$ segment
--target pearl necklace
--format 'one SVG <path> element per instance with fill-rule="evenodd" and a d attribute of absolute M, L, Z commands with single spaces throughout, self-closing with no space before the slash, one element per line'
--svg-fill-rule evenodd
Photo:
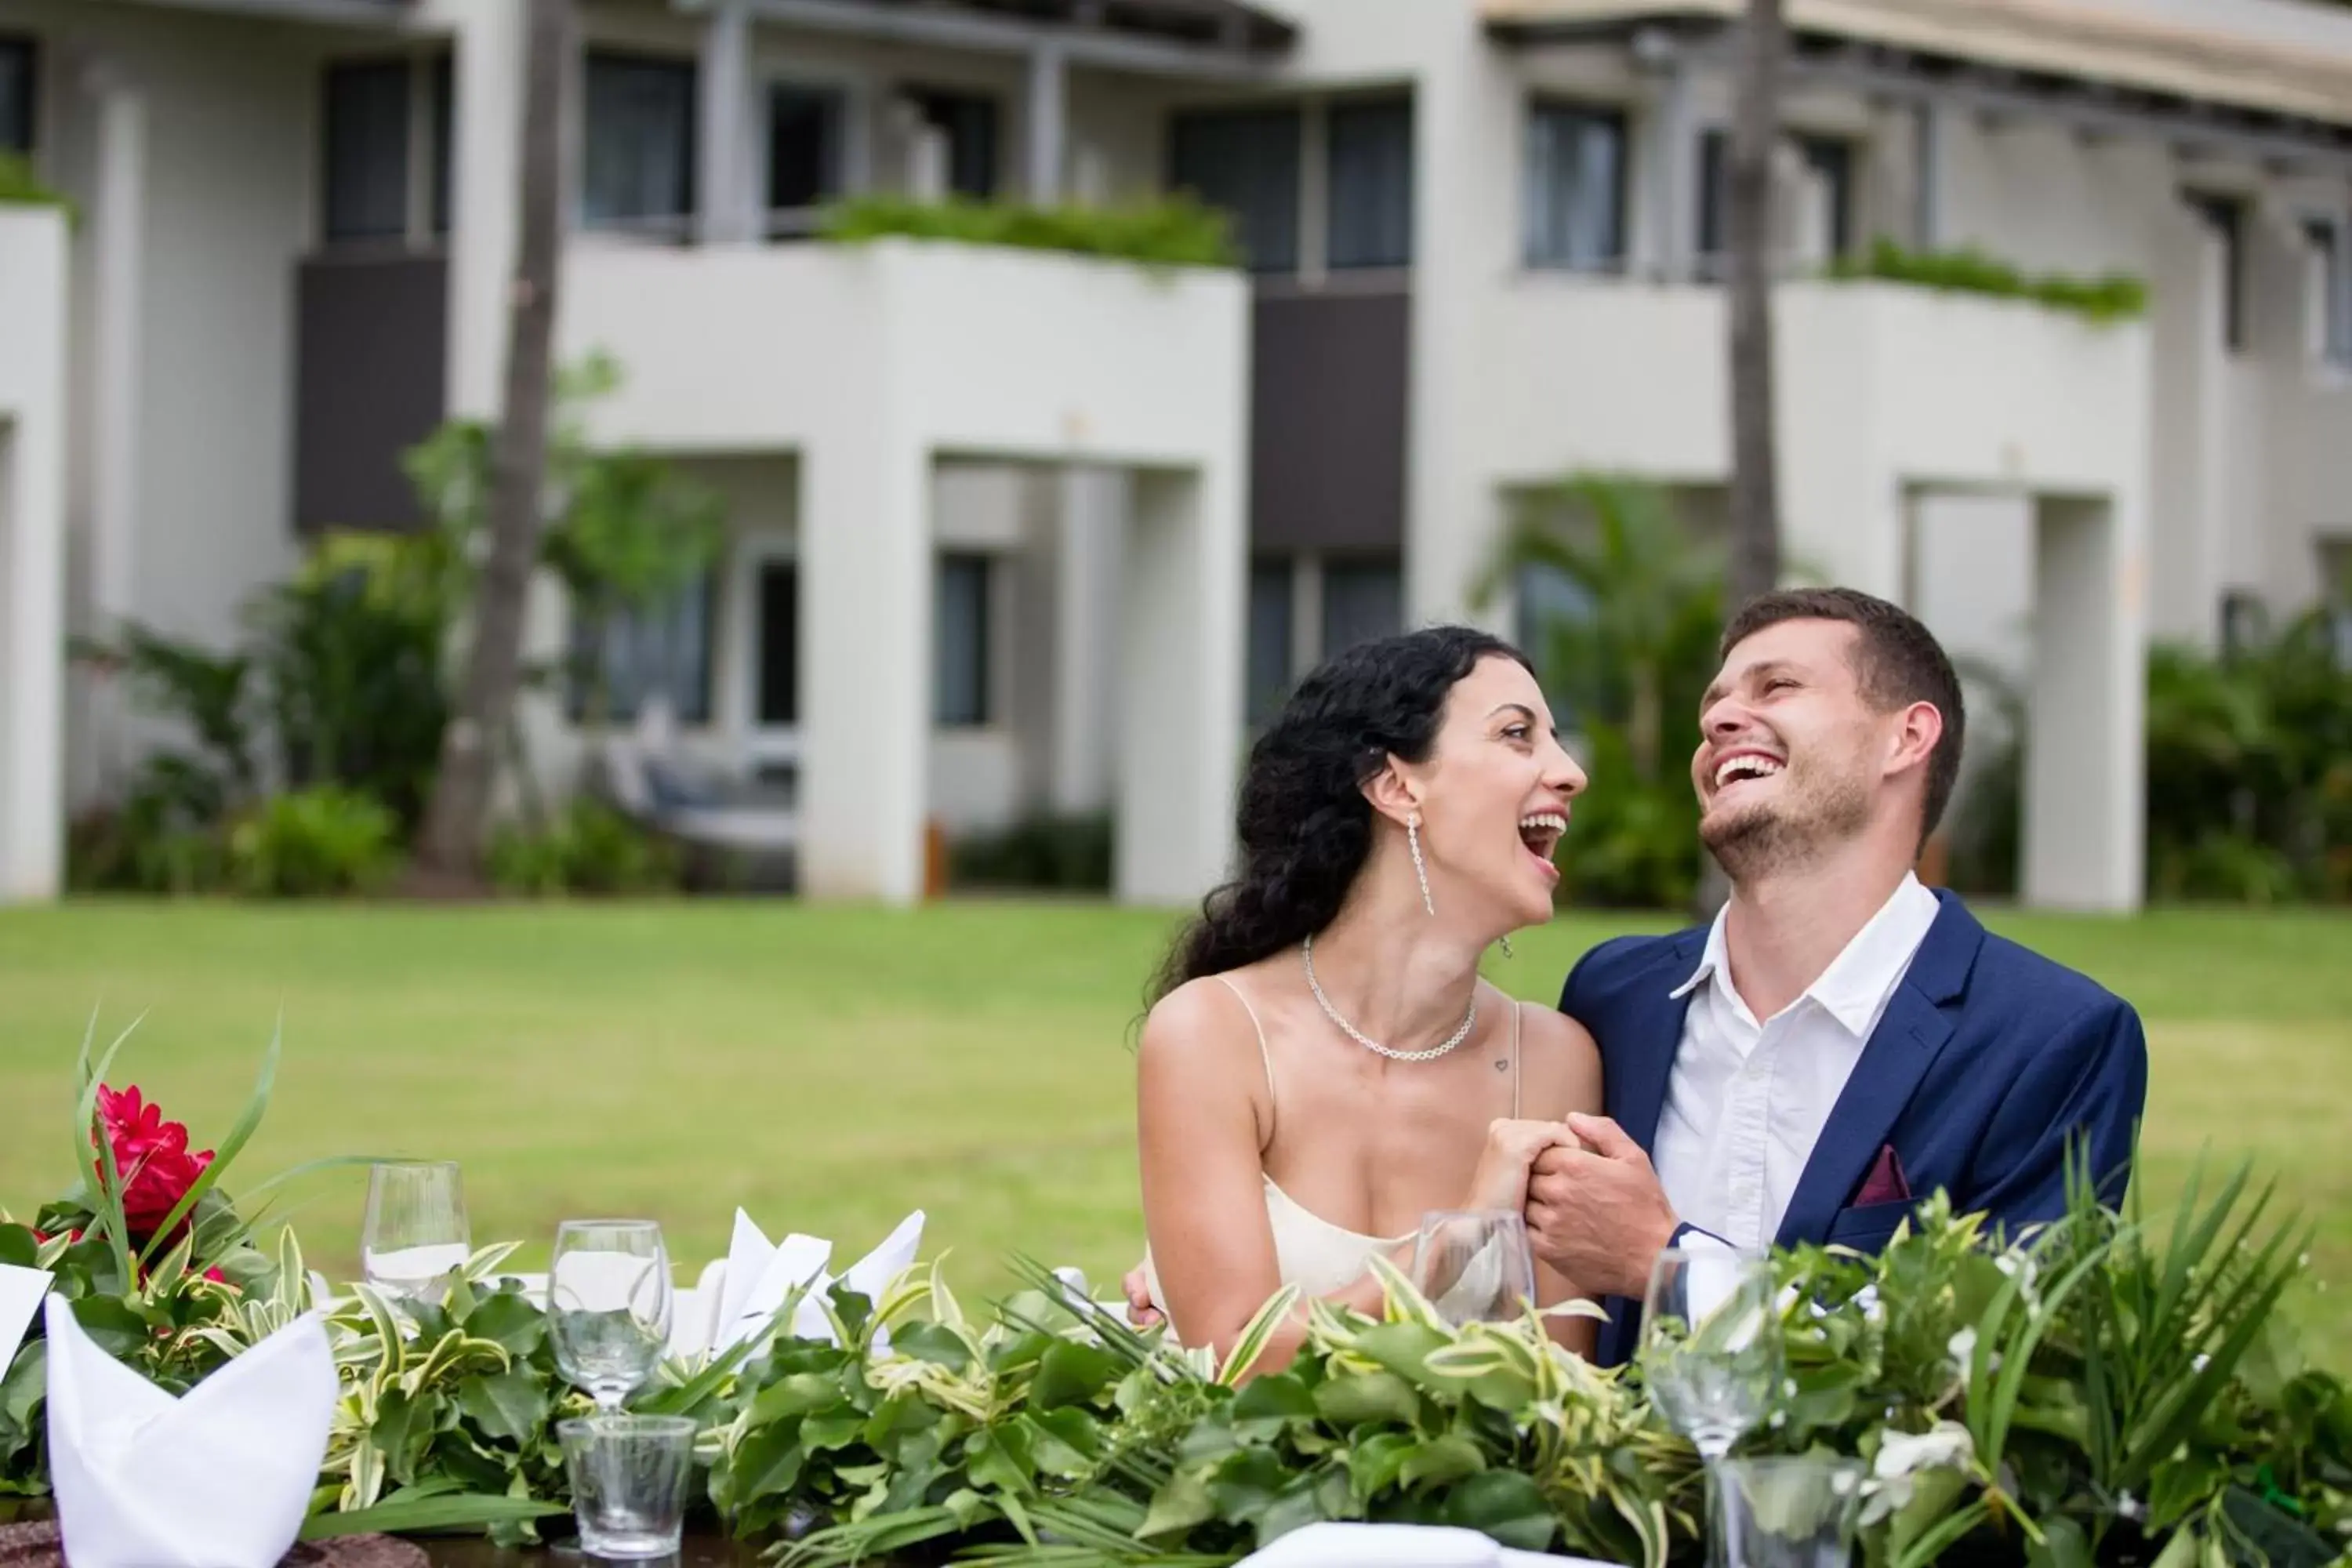
<path fill-rule="evenodd" d="M 1476 1022 L 1476 999 L 1475 982 L 1469 1007 L 1462 1023 L 1450 1037 L 1435 1047 L 1418 1051 L 1402 1051 L 1370 1039 L 1342 1016 L 1328 1000 L 1317 979 L 1312 960 L 1312 936 L 1307 937 L 1301 946 L 1307 980 L 1314 996 L 1329 1020 L 1359 1045 L 1384 1058 L 1402 1062 L 1420 1062 L 1433 1060 L 1453 1052 L 1467 1039 Z"/>

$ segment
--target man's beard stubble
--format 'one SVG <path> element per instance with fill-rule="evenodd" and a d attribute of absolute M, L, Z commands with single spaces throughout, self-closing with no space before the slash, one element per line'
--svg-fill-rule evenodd
<path fill-rule="evenodd" d="M 1757 879 L 1800 867 L 1824 855 L 1833 846 L 1860 833 L 1870 821 L 1870 798 L 1861 779 L 1819 774 L 1812 769 L 1791 765 L 1783 774 L 1783 800 L 1758 804 L 1728 815 L 1710 813 L 1701 818 L 1700 838 L 1734 883 Z"/>

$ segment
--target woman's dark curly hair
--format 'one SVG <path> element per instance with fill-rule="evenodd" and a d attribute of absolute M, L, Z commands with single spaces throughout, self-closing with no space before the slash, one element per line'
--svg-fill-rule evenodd
<path fill-rule="evenodd" d="M 1334 919 L 1370 851 L 1373 812 L 1362 788 L 1393 756 L 1417 763 L 1430 755 L 1451 689 L 1485 658 L 1499 656 L 1528 666 L 1527 658 L 1510 644 L 1474 627 L 1438 626 L 1361 644 L 1332 658 L 1305 679 L 1251 752 L 1239 792 L 1237 827 L 1240 862 L 1236 877 L 1213 892 L 1167 956 L 1149 995 L 1154 1003 L 1192 979 L 1234 970 L 1281 951 L 1320 931 Z"/>

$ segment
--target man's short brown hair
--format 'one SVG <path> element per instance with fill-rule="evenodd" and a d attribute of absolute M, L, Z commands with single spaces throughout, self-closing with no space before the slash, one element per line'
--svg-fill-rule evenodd
<path fill-rule="evenodd" d="M 1719 657 L 1727 658 L 1733 648 L 1754 634 L 1783 622 L 1810 619 L 1841 622 L 1858 628 L 1852 658 L 1862 696 L 1883 712 L 1922 700 L 1936 706 L 1943 719 L 1943 733 L 1928 760 L 1921 833 L 1923 844 L 1940 824 L 1957 780 L 1961 758 L 1965 719 L 1959 679 L 1946 651 L 1923 624 L 1895 605 L 1853 589 L 1832 587 L 1779 590 L 1758 595 L 1740 606 L 1728 622 L 1720 643 Z"/>

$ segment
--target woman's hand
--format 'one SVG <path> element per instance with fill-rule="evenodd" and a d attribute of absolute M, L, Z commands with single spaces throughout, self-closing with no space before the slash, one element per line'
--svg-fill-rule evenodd
<path fill-rule="evenodd" d="M 1557 1143 L 1576 1147 L 1580 1142 L 1563 1122 L 1502 1119 L 1492 1122 L 1463 1207 L 1522 1212 L 1526 1206 L 1531 1169 L 1538 1155 Z"/>

